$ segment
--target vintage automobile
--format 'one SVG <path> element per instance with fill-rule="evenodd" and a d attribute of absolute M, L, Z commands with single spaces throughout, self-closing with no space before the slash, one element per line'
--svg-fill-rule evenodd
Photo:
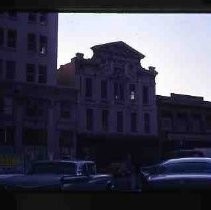
<path fill-rule="evenodd" d="M 75 191 L 106 190 L 113 190 L 115 186 L 114 185 L 113 176 L 108 174 L 97 174 L 96 170 L 96 166 L 94 162 L 90 161 L 76 160 L 77 161 L 69 160 L 54 160 L 52 161 L 37 161 L 31 164 L 31 166 L 26 174 L 3 178 L 0 177 L 0 183 L 1 189 L 5 189 L 9 191 L 57 191 Z"/>
<path fill-rule="evenodd" d="M 142 182 L 142 192 L 155 191 L 181 191 L 192 190 L 190 191 L 198 190 L 211 190 L 211 158 L 199 157 L 193 157 L 191 158 L 184 158 L 172 159 L 168 160 L 156 165 L 142 168 L 140 175 Z"/>

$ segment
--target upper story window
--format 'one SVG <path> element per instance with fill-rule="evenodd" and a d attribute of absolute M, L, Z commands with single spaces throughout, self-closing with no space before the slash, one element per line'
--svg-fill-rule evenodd
<path fill-rule="evenodd" d="M 35 82 L 36 73 L 35 70 L 35 64 L 27 64 L 26 67 L 26 81 L 29 82 Z"/>
<path fill-rule="evenodd" d="M 107 99 L 107 81 L 106 80 L 102 80 L 101 83 L 101 98 L 103 99 Z"/>
<path fill-rule="evenodd" d="M 123 132 L 123 112 L 122 111 L 118 111 L 117 114 L 117 122 L 116 120 L 117 124 L 117 128 L 116 126 L 117 129 L 117 132 Z"/>
<path fill-rule="evenodd" d="M 40 47 L 39 50 L 40 54 L 45 55 L 47 54 L 47 37 L 46 36 L 42 36 L 41 34 L 40 38 L 39 42 L 40 40 L 39 47 Z"/>
<path fill-rule="evenodd" d="M 3 78 L 3 61 L 4 60 L 0 59 L 0 79 Z"/>
<path fill-rule="evenodd" d="M 107 110 L 102 110 L 102 129 L 105 131 L 109 130 L 108 129 L 109 121 L 108 123 L 109 111 Z"/>
<path fill-rule="evenodd" d="M 42 101 L 34 100 L 28 100 L 26 104 L 26 107 L 25 112 L 27 116 L 32 117 L 43 116 L 44 112 L 44 105 Z"/>
<path fill-rule="evenodd" d="M 135 113 L 131 113 L 131 132 L 136 132 L 137 130 L 137 114 Z"/>
<path fill-rule="evenodd" d="M 46 25 L 47 23 L 47 16 L 48 18 L 47 13 L 40 13 L 40 24 L 42 25 Z"/>
<path fill-rule="evenodd" d="M 16 65 L 15 61 L 6 61 L 6 79 L 12 80 L 15 79 L 16 71 Z"/>
<path fill-rule="evenodd" d="M 67 102 L 61 102 L 60 107 L 60 114 L 61 118 L 66 119 L 70 117 L 70 107 Z"/>
<path fill-rule="evenodd" d="M 150 117 L 149 113 L 145 113 L 144 116 L 144 129 L 145 133 L 150 133 L 151 132 L 150 121 Z"/>
<path fill-rule="evenodd" d="M 116 82 L 114 84 L 114 99 L 117 101 L 123 101 L 124 99 L 124 85 L 122 83 Z"/>
<path fill-rule="evenodd" d="M 46 65 L 39 65 L 39 69 L 38 82 L 41 83 L 46 83 L 47 81 L 47 69 Z"/>
<path fill-rule="evenodd" d="M 1 128 L 0 131 L 0 144 L 3 145 L 14 145 L 15 137 L 14 139 L 15 135 L 15 128 L 12 126 L 6 126 L 8 127 Z"/>
<path fill-rule="evenodd" d="M 17 17 L 17 12 L 8 12 L 8 16 L 11 18 L 16 19 Z"/>
<path fill-rule="evenodd" d="M 206 115 L 206 119 L 205 117 L 206 121 L 206 128 L 207 130 L 211 130 L 211 115 Z"/>
<path fill-rule="evenodd" d="M 147 105 L 148 103 L 149 105 L 149 87 L 147 86 L 143 86 L 143 93 L 142 91 L 143 97 L 143 104 Z"/>
<path fill-rule="evenodd" d="M 37 44 L 36 41 L 36 35 L 32 33 L 29 33 L 27 37 L 27 50 L 30 51 L 36 51 Z"/>
<path fill-rule="evenodd" d="M 17 40 L 17 31 L 15 30 L 10 30 L 9 28 L 7 35 L 7 46 L 12 48 L 16 48 Z"/>
<path fill-rule="evenodd" d="M 93 91 L 92 78 L 86 78 L 85 81 L 85 96 L 88 97 L 92 97 Z"/>
<path fill-rule="evenodd" d="M 36 23 L 37 19 L 37 13 L 36 12 L 32 12 L 28 14 L 28 21 L 32 23 Z"/>
<path fill-rule="evenodd" d="M 135 88 L 135 84 L 129 84 L 129 88 L 130 100 L 133 101 L 135 100 L 135 90 L 136 92 Z"/>
<path fill-rule="evenodd" d="M 4 44 L 4 29 L 2 28 L 0 28 L 0 46 L 3 46 Z"/>
<path fill-rule="evenodd" d="M 190 124 L 188 122 L 187 114 L 182 112 L 180 113 L 178 113 L 177 116 L 177 131 L 180 132 L 184 132 L 188 131 L 188 130 L 190 126 Z"/>
<path fill-rule="evenodd" d="M 86 126 L 87 130 L 91 131 L 92 129 L 93 131 L 93 109 L 87 109 L 86 114 Z"/>
<path fill-rule="evenodd" d="M 11 115 L 13 112 L 13 99 L 10 97 L 4 97 L 3 99 L 2 97 L 1 105 L 1 109 L 3 110 L 1 110 L 4 114 L 9 115 Z"/>

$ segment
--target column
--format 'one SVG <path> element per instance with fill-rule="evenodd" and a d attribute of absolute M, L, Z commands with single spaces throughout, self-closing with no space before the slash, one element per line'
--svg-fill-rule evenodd
<path fill-rule="evenodd" d="M 53 101 L 51 101 L 49 106 L 48 109 L 48 118 L 47 129 L 48 133 L 47 144 L 48 157 L 51 159 L 55 158 L 59 156 L 59 148 L 58 135 L 56 131 L 56 111 L 57 107 L 55 102 Z"/>
<path fill-rule="evenodd" d="M 16 116 L 15 133 L 15 145 L 16 153 L 19 155 L 23 154 L 23 150 L 24 150 L 22 141 L 23 137 L 23 132 L 22 134 L 23 126 L 23 105 L 22 103 L 18 103 L 16 109 Z"/>

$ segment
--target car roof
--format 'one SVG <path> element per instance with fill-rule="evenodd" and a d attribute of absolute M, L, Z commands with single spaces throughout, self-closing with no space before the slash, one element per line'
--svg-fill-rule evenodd
<path fill-rule="evenodd" d="M 161 163 L 162 164 L 177 163 L 192 162 L 207 162 L 211 163 L 211 158 L 203 157 L 185 157 L 183 158 L 176 158 L 167 160 Z"/>
<path fill-rule="evenodd" d="M 35 161 L 32 163 L 67 163 L 82 164 L 88 163 L 93 164 L 94 162 L 95 161 L 80 160 L 38 160 L 40 161 Z"/>

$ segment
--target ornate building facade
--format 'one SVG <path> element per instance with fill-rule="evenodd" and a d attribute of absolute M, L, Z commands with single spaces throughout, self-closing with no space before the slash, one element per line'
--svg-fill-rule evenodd
<path fill-rule="evenodd" d="M 127 138 L 125 146 L 132 144 L 135 138 L 140 143 L 144 139 L 157 137 L 157 117 L 155 87 L 155 78 L 157 74 L 154 67 L 147 69 L 143 68 L 140 62 L 145 56 L 123 42 L 116 42 L 99 45 L 92 47 L 93 55 L 92 59 L 84 59 L 82 53 L 77 53 L 75 58 L 72 59 L 71 62 L 61 66 L 58 70 L 58 83 L 64 85 L 77 88 L 79 92 L 77 110 L 78 113 L 77 118 L 78 148 L 83 149 L 83 141 L 85 145 L 90 139 L 90 145 L 93 145 L 97 142 L 103 141 L 103 139 L 111 140 L 107 149 L 111 151 L 114 143 L 118 141 L 118 148 L 115 153 L 120 153 L 121 149 L 124 145 L 124 138 Z M 98 147 L 98 152 L 101 151 Z"/>

